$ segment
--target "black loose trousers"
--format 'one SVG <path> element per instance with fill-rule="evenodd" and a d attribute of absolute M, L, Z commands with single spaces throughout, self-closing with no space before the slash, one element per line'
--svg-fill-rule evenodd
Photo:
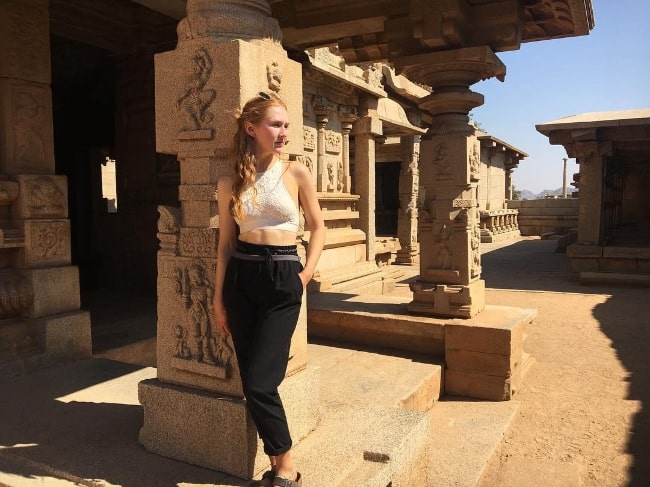
<path fill-rule="evenodd" d="M 290 342 L 296 326 L 302 302 L 303 286 L 298 274 L 302 269 L 301 262 L 288 260 L 272 261 L 272 255 L 295 253 L 296 246 L 260 246 L 240 242 L 237 250 L 242 253 L 267 256 L 264 261 L 243 260 L 233 256 L 229 261 L 224 279 L 223 298 L 248 408 L 264 445 L 266 455 L 276 456 L 289 450 L 292 445 L 284 409 L 277 388 L 285 377 L 288 362 Z"/>

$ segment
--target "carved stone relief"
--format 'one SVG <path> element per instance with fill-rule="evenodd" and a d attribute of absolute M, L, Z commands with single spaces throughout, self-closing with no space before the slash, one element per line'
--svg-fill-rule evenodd
<path fill-rule="evenodd" d="M 55 221 L 53 222 L 40 222 L 29 225 L 26 225 L 26 231 L 30 232 L 29 240 L 31 244 L 30 250 L 32 263 L 37 262 L 45 262 L 60 259 L 65 259 L 68 255 L 68 225 L 66 221 Z"/>
<path fill-rule="evenodd" d="M 13 272 L 4 272 L 0 274 L 0 317 L 5 318 L 18 315 L 25 310 L 31 305 L 33 298 L 33 293 L 31 287 L 27 281 Z"/>
<path fill-rule="evenodd" d="M 233 353 L 232 347 L 223 334 L 219 333 L 214 322 L 214 313 L 212 305 L 214 290 L 212 285 L 206 275 L 205 267 L 203 262 L 199 261 L 176 269 L 175 282 L 176 293 L 182 300 L 184 306 L 187 310 L 185 323 L 176 325 L 174 330 L 175 336 L 174 358 L 184 361 L 191 361 L 221 369 L 220 371 L 215 370 L 215 375 L 223 377 L 229 377 L 231 372 Z M 181 363 L 179 368 L 187 368 Z"/>
<path fill-rule="evenodd" d="M 316 130 L 309 127 L 303 127 L 303 141 L 304 149 L 309 150 L 316 150 Z"/>
<path fill-rule="evenodd" d="M 39 100 L 37 94 L 24 91 L 16 90 L 13 95 L 14 130 L 14 157 L 17 162 L 28 167 L 37 167 L 46 160 L 47 154 L 46 140 L 42 137 L 46 130 L 45 107 L 43 101 Z"/>
<path fill-rule="evenodd" d="M 188 122 L 183 128 L 183 132 L 190 132 L 208 129 L 208 125 L 214 118 L 214 114 L 208 110 L 216 96 L 216 91 L 205 87 L 211 75 L 213 65 L 210 56 L 205 48 L 200 48 L 191 59 L 190 74 L 187 79 L 183 92 L 177 100 L 176 105 L 178 111 L 182 112 Z M 184 135 L 182 138 L 192 138 L 192 133 Z M 205 135 L 198 137 L 205 138 Z"/>
<path fill-rule="evenodd" d="M 480 149 L 479 144 L 473 144 L 469 157 L 470 175 L 470 179 L 476 181 L 480 179 Z"/>
<path fill-rule="evenodd" d="M 439 224 L 437 229 L 434 234 L 434 246 L 433 253 L 435 256 L 435 260 L 438 269 L 447 270 L 452 269 L 453 259 L 453 250 L 451 244 L 451 230 L 447 224 Z"/>
<path fill-rule="evenodd" d="M 31 216 L 50 217 L 64 216 L 66 212 L 66 195 L 52 178 L 45 176 L 30 178 L 25 178 L 25 204 Z"/>
<path fill-rule="evenodd" d="M 341 151 L 342 136 L 340 134 L 330 130 L 327 130 L 325 138 L 325 145 L 326 151 L 330 153 L 339 154 Z"/>
<path fill-rule="evenodd" d="M 281 69 L 279 63 L 274 61 L 266 65 L 268 85 L 269 89 L 274 92 L 279 93 L 281 89 L 281 85 L 283 74 Z"/>
<path fill-rule="evenodd" d="M 182 255 L 192 257 L 214 257 L 216 250 L 216 239 L 215 230 L 208 228 L 181 228 L 180 241 L 180 250 Z"/>
<path fill-rule="evenodd" d="M 311 158 L 311 157 L 304 155 L 299 155 L 295 157 L 297 161 L 305 165 L 309 170 L 313 175 L 313 162 Z"/>
<path fill-rule="evenodd" d="M 435 147 L 434 152 L 434 158 L 433 162 L 437 171 L 437 175 L 439 179 L 448 179 L 451 175 L 449 164 L 450 164 L 449 157 L 449 151 L 447 145 L 444 143 L 440 143 Z"/>
<path fill-rule="evenodd" d="M 480 229 L 479 225 L 474 225 L 472 234 L 471 239 L 471 276 L 472 278 L 480 276 L 481 267 L 480 248 L 480 243 L 481 239 L 480 234 Z"/>
<path fill-rule="evenodd" d="M 177 208 L 165 205 L 159 205 L 157 209 L 159 213 L 159 218 L 157 223 L 158 231 L 159 233 L 168 234 L 175 234 L 180 232 L 181 213 L 179 208 Z"/>

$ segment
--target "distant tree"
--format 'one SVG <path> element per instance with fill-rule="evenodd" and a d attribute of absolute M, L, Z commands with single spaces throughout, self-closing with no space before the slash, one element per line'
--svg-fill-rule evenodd
<path fill-rule="evenodd" d="M 513 184 L 512 189 L 512 199 L 515 200 L 520 200 L 521 198 L 521 190 L 517 190 Z"/>

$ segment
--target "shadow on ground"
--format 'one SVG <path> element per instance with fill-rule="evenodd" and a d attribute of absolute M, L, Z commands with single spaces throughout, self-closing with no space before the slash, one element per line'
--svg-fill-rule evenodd
<path fill-rule="evenodd" d="M 629 482 L 628 487 L 645 487 L 650 485 L 650 314 L 650 292 L 622 292 L 618 291 L 611 295 L 605 303 L 596 306 L 593 311 L 594 317 L 598 320 L 601 329 L 610 339 L 620 361 L 628 372 L 628 393 L 627 400 L 640 401 L 640 408 L 630 426 L 630 438 L 627 445 L 627 453 L 633 457 L 632 465 L 628 474 Z"/>
<path fill-rule="evenodd" d="M 564 253 L 555 253 L 556 241 L 532 240 L 522 240 L 512 245 L 488 250 L 482 255 L 483 277 L 488 288 L 499 289 L 588 294 L 598 294 L 608 297 L 603 304 L 596 305 L 592 312 L 602 331 L 611 341 L 619 359 L 629 374 L 628 399 L 640 402 L 640 408 L 630 427 L 630 437 L 626 450 L 634 458 L 628 475 L 629 481 L 628 487 L 650 486 L 650 379 L 650 292 L 647 288 L 619 285 L 585 285 L 569 281 L 567 275 L 569 260 Z M 567 326 L 570 325 L 570 303 L 567 308 Z"/>
<path fill-rule="evenodd" d="M 19 477 L 9 485 L 24 485 L 19 479 L 42 479 L 42 484 L 62 478 L 80 485 L 118 485 L 128 487 L 142 486 L 163 487 L 198 484 L 242 485 L 241 481 L 229 481 L 224 474 L 196 467 L 149 453 L 138 443 L 138 433 L 143 423 L 143 410 L 135 401 L 132 393 L 127 397 L 121 395 L 125 378 L 133 382 L 134 388 L 141 379 L 155 376 L 155 370 L 102 359 L 91 359 L 16 379 L 0 381 L 0 415 L 3 419 L 0 430 L 0 472 Z M 121 386 L 111 387 L 110 381 L 119 378 Z M 95 483 L 85 479 L 99 479 Z"/>

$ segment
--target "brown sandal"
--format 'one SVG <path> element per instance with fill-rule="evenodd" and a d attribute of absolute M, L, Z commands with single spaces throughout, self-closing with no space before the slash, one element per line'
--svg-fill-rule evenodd
<path fill-rule="evenodd" d="M 276 475 L 273 480 L 272 485 L 274 487 L 302 487 L 302 482 L 301 473 L 297 472 L 296 480 L 287 479 L 287 478 Z"/>

